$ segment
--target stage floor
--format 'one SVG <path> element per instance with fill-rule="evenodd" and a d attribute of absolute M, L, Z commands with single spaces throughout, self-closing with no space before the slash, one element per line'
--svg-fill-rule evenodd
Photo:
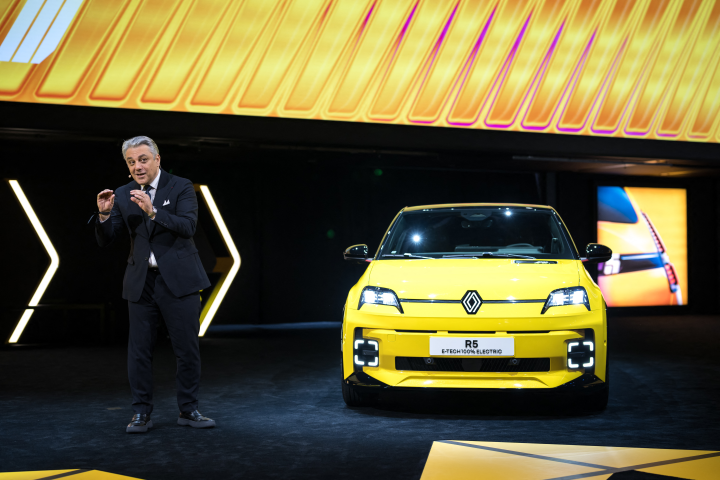
<path fill-rule="evenodd" d="M 435 478 L 444 451 L 485 453 L 467 460 L 478 477 L 493 478 L 483 467 L 489 449 L 553 456 L 560 445 L 695 450 L 700 455 L 720 451 L 720 349 L 720 316 L 611 318 L 610 335 L 612 386 L 609 408 L 602 414 L 588 415 L 563 404 L 530 395 L 494 395 L 483 399 L 475 395 L 386 395 L 376 408 L 347 409 L 340 395 L 339 326 L 326 323 L 322 328 L 222 329 L 201 340 L 203 364 L 200 411 L 218 422 L 217 429 L 197 430 L 176 425 L 177 409 L 174 396 L 174 357 L 168 340 L 160 341 L 155 358 L 156 400 L 152 430 L 145 435 L 127 435 L 124 428 L 132 416 L 125 366 L 126 354 L 124 346 L 94 347 L 37 346 L 0 349 L 0 472 L 94 470 L 143 479 L 257 478 L 412 479 Z M 637 451 L 644 458 L 679 458 L 687 453 Z M 685 478 L 680 462 L 672 470 L 674 477 Z M 524 478 L 552 478 L 535 470 Z M 595 457 L 593 464 L 610 465 L 608 458 Z M 508 454 L 507 466 L 517 454 Z M 517 444 L 543 444 L 525 448 Z M 630 458 L 628 465 L 643 464 Z M 566 475 L 562 469 L 555 477 Z"/>

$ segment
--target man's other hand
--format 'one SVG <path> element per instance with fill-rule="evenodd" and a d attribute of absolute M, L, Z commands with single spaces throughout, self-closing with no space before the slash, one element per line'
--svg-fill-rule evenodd
<path fill-rule="evenodd" d="M 106 189 L 99 193 L 97 197 L 97 204 L 99 212 L 110 212 L 113 207 L 115 194 L 114 196 L 113 190 Z M 101 221 L 105 221 L 110 215 L 99 215 Z"/>
<path fill-rule="evenodd" d="M 135 203 L 148 215 L 153 215 L 153 206 L 149 194 L 148 194 L 141 190 L 130 190 L 131 200 Z"/>

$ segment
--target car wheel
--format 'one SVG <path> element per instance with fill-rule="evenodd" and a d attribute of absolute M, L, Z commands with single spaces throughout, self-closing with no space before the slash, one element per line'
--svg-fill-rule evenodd
<path fill-rule="evenodd" d="M 609 390 L 610 386 L 609 375 L 609 360 L 606 364 L 606 385 L 604 389 L 584 398 L 584 406 L 587 411 L 600 413 L 606 409 L 609 399 Z"/>
<path fill-rule="evenodd" d="M 354 386 L 345 382 L 344 373 L 342 362 L 341 363 L 342 397 L 347 406 L 352 407 L 365 407 L 371 405 L 374 399 L 370 396 L 366 394 L 364 395 Z"/>
<path fill-rule="evenodd" d="M 584 405 L 586 411 L 598 413 L 604 411 L 607 406 L 609 398 L 609 388 L 607 387 L 601 391 L 593 394 L 584 398 Z"/>

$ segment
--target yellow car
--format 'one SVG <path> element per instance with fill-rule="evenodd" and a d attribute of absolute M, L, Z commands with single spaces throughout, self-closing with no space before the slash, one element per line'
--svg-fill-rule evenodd
<path fill-rule="evenodd" d="M 341 340 L 343 398 L 348 406 L 365 406 L 374 401 L 382 390 L 458 389 L 475 390 L 521 389 L 580 393 L 584 406 L 594 410 L 604 410 L 608 397 L 606 306 L 601 292 L 582 264 L 608 261 L 613 252 L 599 244 L 588 244 L 585 258 L 581 258 L 565 226 L 555 209 L 546 206 L 511 204 L 454 204 L 408 207 L 400 211 L 389 227 L 374 257 L 368 257 L 367 245 L 355 245 L 345 250 L 344 256 L 347 261 L 368 264 L 367 269 L 348 295 L 344 311 Z"/>

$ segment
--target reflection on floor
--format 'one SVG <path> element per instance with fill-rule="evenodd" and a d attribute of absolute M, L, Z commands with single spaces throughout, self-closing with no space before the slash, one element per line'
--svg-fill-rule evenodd
<path fill-rule="evenodd" d="M 34 471 L 22 472 L 0 473 L 0 480 L 52 480 L 56 479 L 83 480 L 119 480 L 123 479 L 138 480 L 133 477 L 124 476 L 96 470 L 74 469 L 68 470 L 56 470 Z"/>
<path fill-rule="evenodd" d="M 720 451 L 720 347 L 720 316 L 703 316 L 612 318 L 609 324 L 612 384 L 608 409 L 599 415 L 578 411 L 576 399 L 521 392 L 401 392 L 385 395 L 375 407 L 346 408 L 340 392 L 339 324 L 329 328 L 247 327 L 226 326 L 201 338 L 203 370 L 199 411 L 218 422 L 215 429 L 193 429 L 177 425 L 178 410 L 175 392 L 176 359 L 168 339 L 161 335 L 154 356 L 155 390 L 154 427 L 145 435 L 127 435 L 125 428 L 133 414 L 127 376 L 127 345 L 43 345 L 0 348 L 0 472 L 20 472 L 74 468 L 101 471 L 150 480 L 331 480 L 419 480 L 424 473 L 432 479 L 439 441 L 465 440 L 504 443 L 497 448 L 522 452 L 516 442 L 539 444 L 601 445 L 663 449 Z M 562 475 L 564 464 L 446 444 L 449 449 L 510 458 L 507 467 L 526 461 L 540 471 L 524 470 L 520 479 L 537 478 Z M 662 466 L 662 473 L 610 472 L 590 478 L 641 478 L 652 474 L 693 478 L 682 469 L 666 474 L 666 468 L 688 468 L 696 462 Z M 631 466 L 646 460 L 619 464 L 582 458 L 587 462 L 604 466 Z M 602 470 L 578 468 L 573 474 Z M 471 458 L 457 464 L 473 466 Z"/>
<path fill-rule="evenodd" d="M 592 478 L 597 480 L 630 478 L 637 479 L 679 479 L 708 480 L 717 479 L 720 471 L 720 452 L 707 451 L 563 445 L 464 441 L 434 441 L 421 479 L 426 480 L 447 479 L 460 480 L 481 478 L 485 479 L 564 480 Z"/>

